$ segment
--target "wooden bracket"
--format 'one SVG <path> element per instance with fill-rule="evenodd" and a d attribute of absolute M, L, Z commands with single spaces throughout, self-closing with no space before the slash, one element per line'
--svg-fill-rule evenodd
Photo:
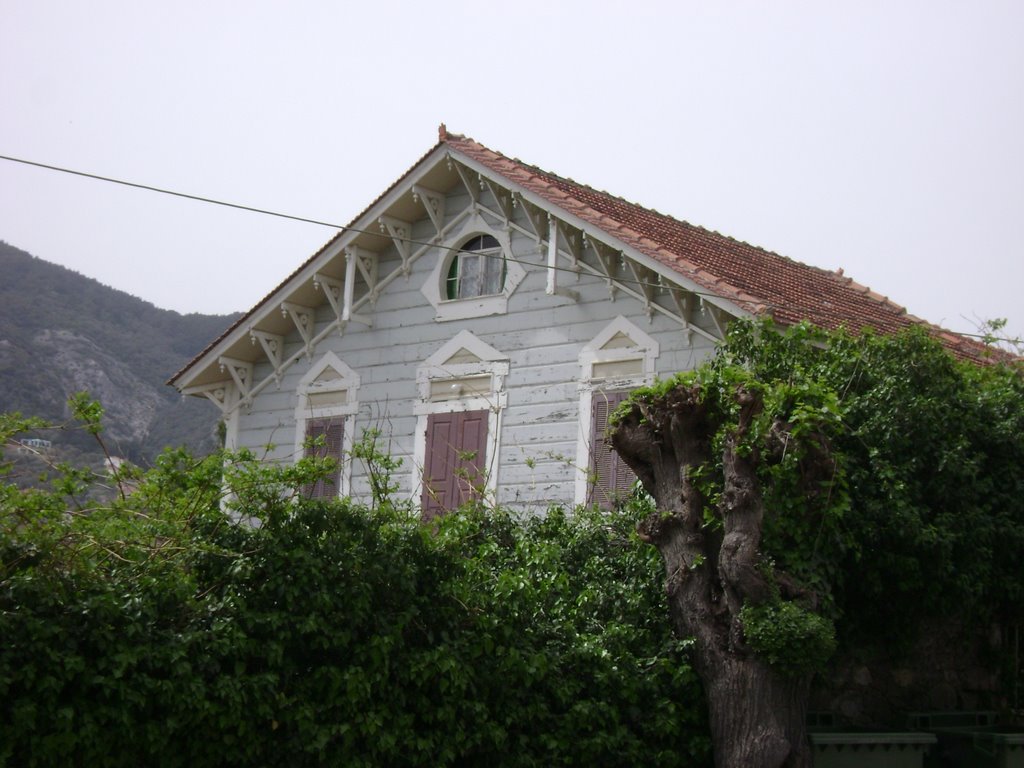
<path fill-rule="evenodd" d="M 282 365 L 283 361 L 284 337 L 280 335 L 270 333 L 250 327 L 250 339 L 253 344 L 259 343 L 264 353 L 274 369 L 275 384 L 280 388 L 280 378 L 283 372 Z"/>
<path fill-rule="evenodd" d="M 358 271 L 366 284 L 371 306 L 375 304 L 378 293 L 377 278 L 377 263 L 376 254 L 363 250 L 355 245 L 345 249 L 346 263 L 346 273 L 344 287 L 344 297 L 341 318 L 342 322 L 355 321 L 367 326 L 372 326 L 371 317 L 354 312 L 356 275 Z"/>
<path fill-rule="evenodd" d="M 225 356 L 221 356 L 218 361 L 222 371 L 226 370 L 230 375 L 243 401 L 249 402 L 251 389 L 253 380 L 254 368 L 253 363 L 239 360 Z"/>
<path fill-rule="evenodd" d="M 725 339 L 727 332 L 726 325 L 727 319 L 724 313 L 717 306 L 705 301 L 702 297 L 701 302 L 703 306 L 707 311 L 715 326 L 721 339 Z"/>
<path fill-rule="evenodd" d="M 558 285 L 558 253 L 559 223 L 557 218 L 549 215 L 548 220 L 549 229 L 547 263 L 547 279 L 546 294 L 566 297 L 578 302 L 580 298 L 578 292 L 562 287 Z"/>
<path fill-rule="evenodd" d="M 314 285 L 317 289 L 322 291 L 335 314 L 341 330 L 343 331 L 343 297 L 347 288 L 348 280 L 343 282 L 331 277 L 318 273 L 313 276 Z"/>
<path fill-rule="evenodd" d="M 474 206 L 479 202 L 480 190 L 478 186 L 471 183 L 468 176 L 468 170 L 458 162 L 454 162 L 455 169 Z"/>
<path fill-rule="evenodd" d="M 238 403 L 238 392 L 233 382 L 226 380 L 204 385 L 189 387 L 182 390 L 182 396 L 202 395 L 212 402 L 221 412 L 223 416 L 227 416 Z"/>
<path fill-rule="evenodd" d="M 402 260 L 402 275 L 408 278 L 411 267 L 411 248 L 412 226 L 409 222 L 404 221 L 388 216 L 379 216 L 378 221 L 381 232 L 387 233 L 392 240 Z"/>
<path fill-rule="evenodd" d="M 545 235 L 543 227 L 544 221 L 544 212 L 540 209 L 530 203 L 520 195 L 518 198 L 519 208 L 522 210 L 536 240 L 538 247 L 542 245 Z"/>
<path fill-rule="evenodd" d="M 642 295 L 644 304 L 644 310 L 647 315 L 649 323 L 653 321 L 653 312 L 652 303 L 654 296 L 655 287 L 654 282 L 654 273 L 650 270 L 644 267 L 634 260 L 624 257 L 629 267 L 635 281 L 637 291 Z"/>
<path fill-rule="evenodd" d="M 508 227 L 512 217 L 512 201 L 511 194 L 506 190 L 481 175 L 480 180 L 481 186 L 489 190 L 497 205 L 504 220 L 505 226 Z"/>
<path fill-rule="evenodd" d="M 313 350 L 313 339 L 315 320 L 315 309 L 286 301 L 281 303 L 282 315 L 291 319 L 303 340 L 307 358 L 311 358 Z"/>
<path fill-rule="evenodd" d="M 609 295 L 610 300 L 614 302 L 618 288 L 615 282 L 618 271 L 618 254 L 613 253 L 597 240 L 589 239 L 589 243 L 597 259 L 604 277 L 606 278 Z"/>
<path fill-rule="evenodd" d="M 414 201 L 421 201 L 435 228 L 438 237 L 444 228 L 445 207 L 445 201 L 446 199 L 444 194 L 419 185 L 413 185 L 412 189 Z"/>

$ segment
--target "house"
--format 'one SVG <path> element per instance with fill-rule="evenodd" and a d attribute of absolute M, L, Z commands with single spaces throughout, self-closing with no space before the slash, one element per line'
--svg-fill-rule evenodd
<path fill-rule="evenodd" d="M 602 440 L 608 414 L 630 389 L 696 365 L 710 357 L 732 318 L 769 315 L 782 326 L 806 320 L 825 327 L 873 328 L 886 333 L 924 322 L 842 274 L 814 268 L 656 212 L 497 153 L 464 136 L 448 133 L 442 124 L 437 143 L 362 213 L 170 380 L 183 394 L 208 397 L 224 414 L 228 448 L 249 448 L 285 463 L 311 450 L 342 457 L 338 473 L 311 490 L 315 495 L 369 496 L 367 469 L 348 455 L 366 429 L 380 430 L 380 447 L 404 461 L 395 481 L 428 518 L 479 492 L 513 508 L 536 509 L 555 502 L 609 504 L 634 478 Z M 931 328 L 958 356 L 979 357 L 983 347 L 962 337 Z"/>
<path fill-rule="evenodd" d="M 52 448 L 52 441 L 46 439 L 36 438 L 23 438 L 18 441 L 18 452 L 22 453 L 41 454 L 48 453 Z"/>

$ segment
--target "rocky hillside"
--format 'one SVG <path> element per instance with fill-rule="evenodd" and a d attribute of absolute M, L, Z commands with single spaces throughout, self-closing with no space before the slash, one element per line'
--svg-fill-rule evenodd
<path fill-rule="evenodd" d="M 106 412 L 106 436 L 113 452 L 143 465 L 151 461 L 165 446 L 186 445 L 199 453 L 215 447 L 218 412 L 212 404 L 192 398 L 182 398 L 164 382 L 238 316 L 182 315 L 153 305 L 60 266 L 43 261 L 0 240 L 0 411 L 42 416 L 54 422 L 68 419 L 67 400 L 70 394 L 86 390 L 101 402 Z M 89 436 L 73 429 L 47 434 L 57 448 L 89 453 L 98 448 Z"/>

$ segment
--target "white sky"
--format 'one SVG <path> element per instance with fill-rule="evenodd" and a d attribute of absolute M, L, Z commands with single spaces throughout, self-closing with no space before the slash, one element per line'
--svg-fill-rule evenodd
<path fill-rule="evenodd" d="M 837 268 L 929 320 L 970 333 L 983 318 L 1007 317 L 1012 335 L 1024 333 L 1024 2 L 897 2 L 559 2 L 302 2 L 0 0 L 0 154 L 344 224 L 348 222 L 435 143 L 439 122 L 506 154 L 675 216 L 823 268 Z M 0 161 L 0 239 L 171 310 L 221 313 L 249 308 L 334 234 L 331 230 L 139 191 Z"/>

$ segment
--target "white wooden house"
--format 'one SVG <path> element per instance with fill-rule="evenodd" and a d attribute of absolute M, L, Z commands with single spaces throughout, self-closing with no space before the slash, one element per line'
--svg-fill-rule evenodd
<path fill-rule="evenodd" d="M 323 450 L 342 458 L 339 475 L 320 484 L 313 493 L 368 496 L 366 468 L 347 454 L 364 429 L 380 429 L 380 446 L 404 462 L 396 477 L 402 491 L 429 516 L 460 503 L 475 486 L 502 505 L 540 510 L 550 503 L 608 503 L 633 477 L 602 442 L 606 416 L 626 391 L 659 377 L 694 367 L 711 355 L 732 317 L 771 315 L 782 326 L 806 319 L 823 326 L 893 330 L 923 321 L 839 273 L 817 269 L 661 214 L 499 154 L 442 126 L 438 143 L 343 230 L 170 380 L 183 394 L 209 397 L 224 413 L 228 448 L 249 447 L 275 461 L 291 462 L 308 450 L 310 436 L 325 435 Z M 933 328 L 959 355 L 978 356 L 978 344 Z"/>

